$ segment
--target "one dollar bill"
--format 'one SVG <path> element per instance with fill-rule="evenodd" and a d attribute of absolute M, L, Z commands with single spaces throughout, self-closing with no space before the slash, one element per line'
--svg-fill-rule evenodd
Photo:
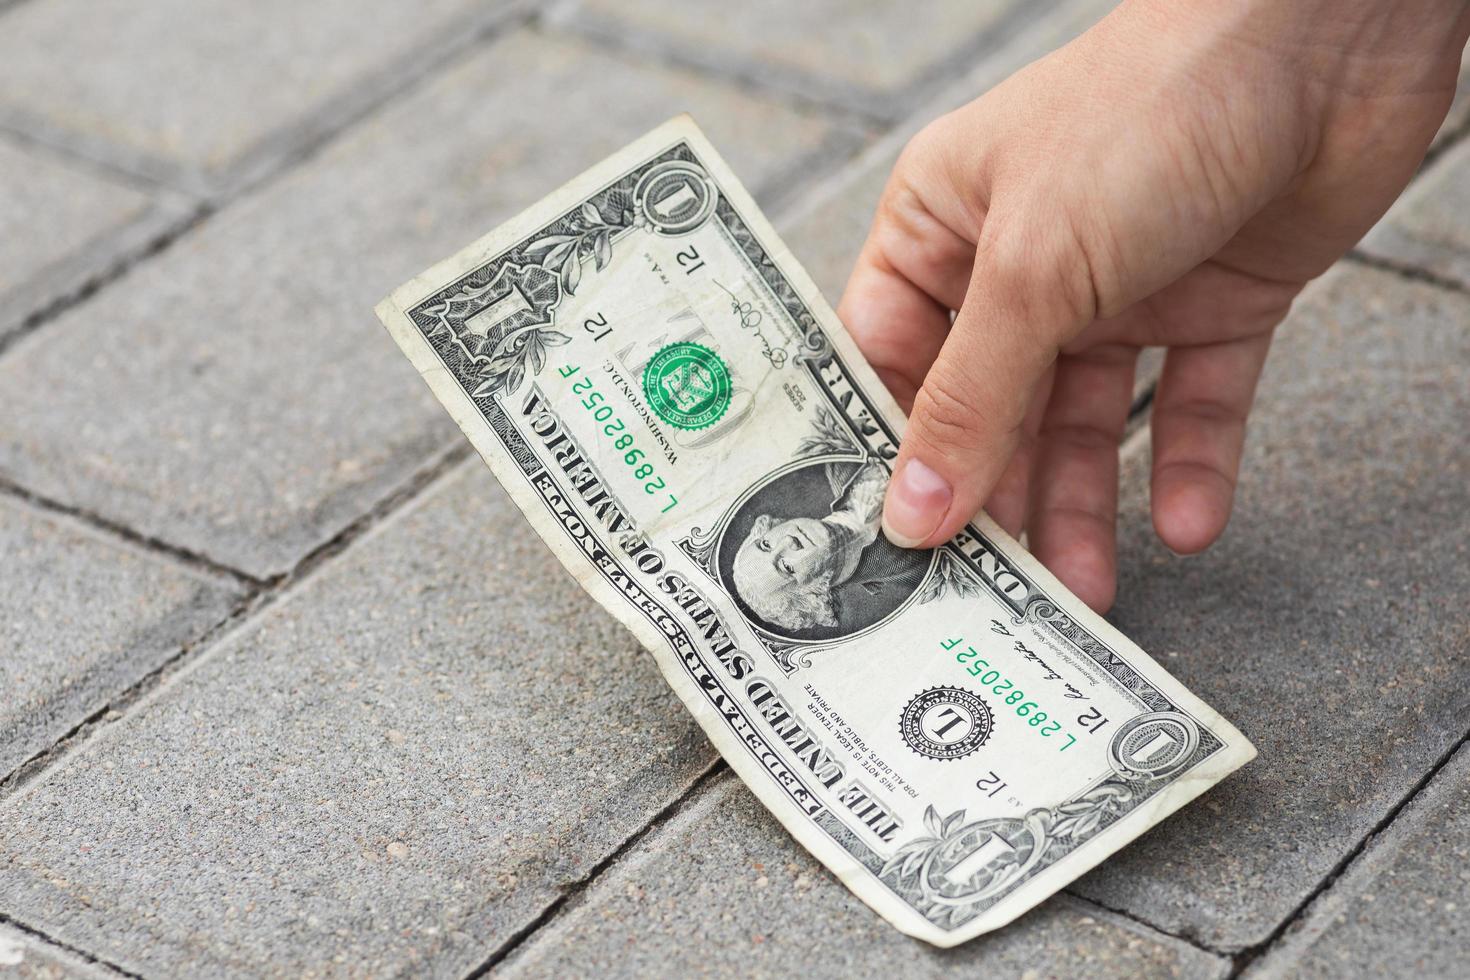
<path fill-rule="evenodd" d="M 1068 591 L 983 514 L 946 546 L 927 552 L 894 548 L 879 531 L 882 497 L 906 421 L 807 276 L 692 120 L 683 116 L 642 138 L 463 251 L 406 284 L 377 308 L 382 321 L 542 537 L 586 590 L 640 639 L 723 757 L 791 833 L 872 908 L 905 933 L 945 947 L 1001 926 L 1070 882 L 1254 756 L 1248 740 Z"/>

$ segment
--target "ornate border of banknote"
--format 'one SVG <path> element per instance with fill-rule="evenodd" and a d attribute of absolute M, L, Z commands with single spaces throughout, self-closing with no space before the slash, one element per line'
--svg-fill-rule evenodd
<path fill-rule="evenodd" d="M 861 896 L 902 929 L 946 946 L 1005 922 L 1087 869 L 1255 754 L 1246 739 L 1099 618 L 1087 611 L 998 529 L 983 518 L 933 555 L 906 605 L 986 592 L 1011 613 L 995 630 L 1033 624 L 1099 666 L 1136 700 L 1139 713 L 1113 735 L 1108 754 L 1113 771 L 1057 804 L 1016 817 L 968 818 L 964 809 L 941 815 L 932 806 L 888 855 L 876 852 L 779 752 L 725 688 L 729 674 L 712 661 L 705 636 L 679 625 L 665 599 L 640 584 L 634 558 L 606 547 L 589 554 L 554 514 L 569 492 L 528 443 L 514 414 L 544 395 L 536 383 L 551 350 L 571 341 L 555 320 L 557 305 L 610 262 L 621 241 L 644 223 L 667 222 L 659 231 L 673 235 L 715 221 L 799 330 L 803 341 L 791 360 L 827 399 L 792 464 L 844 460 L 891 465 L 901 433 L 902 417 L 728 170 L 690 121 L 678 119 L 559 192 L 553 218 L 546 205 L 406 286 L 380 308 L 380 315 L 549 543 L 561 534 L 568 549 L 593 567 L 601 585 L 573 567 L 582 583 L 657 653 L 666 675 L 730 762 L 785 824 Z M 752 631 L 782 673 L 798 673 L 834 644 L 830 637 L 784 634 L 755 622 Z M 719 586 L 714 556 L 722 531 L 742 502 L 738 499 L 709 527 L 693 527 L 677 546 Z M 995 839 L 1007 847 L 1007 859 L 971 869 L 978 851 Z M 678 208 L 651 208 L 649 195 L 678 181 Z M 1171 749 L 1163 759 L 1138 754 L 1164 737 Z M 512 486 L 502 459 L 513 460 L 520 486 Z M 605 507 L 628 510 L 604 487 Z"/>

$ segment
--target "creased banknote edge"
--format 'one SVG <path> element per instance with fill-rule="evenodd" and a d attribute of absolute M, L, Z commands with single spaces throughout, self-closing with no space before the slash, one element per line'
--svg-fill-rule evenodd
<path fill-rule="evenodd" d="M 861 900 L 901 932 L 940 947 L 951 947 L 1006 924 L 1076 879 L 1255 756 L 1254 747 L 1229 722 L 1194 695 L 1148 655 L 1089 609 L 983 513 L 974 521 L 985 535 L 1087 628 L 1132 662 L 1151 664 L 1150 680 L 1225 742 L 1226 749 L 1197 766 L 1093 840 L 1026 883 L 993 908 L 957 930 L 941 930 L 892 893 L 788 800 L 763 791 L 770 774 L 752 757 L 686 675 L 663 635 L 625 606 L 615 588 L 601 580 L 577 552 L 555 546 L 561 530 L 531 490 L 470 397 L 455 380 L 405 312 L 422 299 L 502 252 L 652 153 L 680 139 L 689 141 L 826 331 L 834 347 L 898 434 L 907 421 L 805 272 L 741 184 L 688 115 L 677 117 L 563 185 L 559 190 L 399 288 L 375 307 L 378 317 L 530 523 L 580 585 L 652 653 L 662 675 L 726 761 L 786 829 Z"/>

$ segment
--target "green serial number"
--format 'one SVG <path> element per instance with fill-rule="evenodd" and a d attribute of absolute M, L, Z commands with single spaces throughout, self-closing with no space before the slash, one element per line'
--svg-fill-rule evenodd
<path fill-rule="evenodd" d="M 976 678 L 994 694 L 998 696 L 1043 737 L 1064 736 L 1067 741 L 1059 746 L 1058 751 L 1065 751 L 1078 741 L 1075 736 L 1064 731 L 1060 722 L 1052 719 L 1035 701 L 1028 700 L 1024 692 L 1000 671 L 992 667 L 973 646 L 966 645 L 955 654 L 955 661 L 965 667 L 967 673 Z M 953 651 L 965 642 L 961 639 L 941 641 L 941 646 L 947 651 Z"/>
<path fill-rule="evenodd" d="M 641 449 L 636 447 L 634 437 L 622 419 L 618 417 L 601 392 L 596 390 L 591 379 L 585 376 L 571 385 L 573 395 L 581 395 L 580 403 L 600 426 L 603 436 L 611 441 L 612 448 L 622 455 L 623 461 L 635 479 L 641 482 L 646 493 L 653 496 L 665 491 L 669 501 L 660 511 L 666 513 L 678 504 L 678 498 L 668 491 L 665 481 L 655 473 L 655 469 Z M 580 366 L 568 365 L 558 369 L 562 379 L 572 378 L 580 372 Z"/>

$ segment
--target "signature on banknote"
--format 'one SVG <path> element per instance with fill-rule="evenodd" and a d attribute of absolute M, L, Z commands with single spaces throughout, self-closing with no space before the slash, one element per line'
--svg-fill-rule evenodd
<path fill-rule="evenodd" d="M 714 284 L 728 295 L 731 301 L 731 310 L 735 315 L 740 328 L 753 336 L 760 346 L 762 354 L 772 366 L 779 369 L 785 366 L 789 356 L 787 350 L 782 346 L 773 345 L 765 335 L 761 328 L 764 318 L 762 312 L 756 309 L 750 300 L 743 300 L 732 290 L 717 280 L 712 280 Z"/>

